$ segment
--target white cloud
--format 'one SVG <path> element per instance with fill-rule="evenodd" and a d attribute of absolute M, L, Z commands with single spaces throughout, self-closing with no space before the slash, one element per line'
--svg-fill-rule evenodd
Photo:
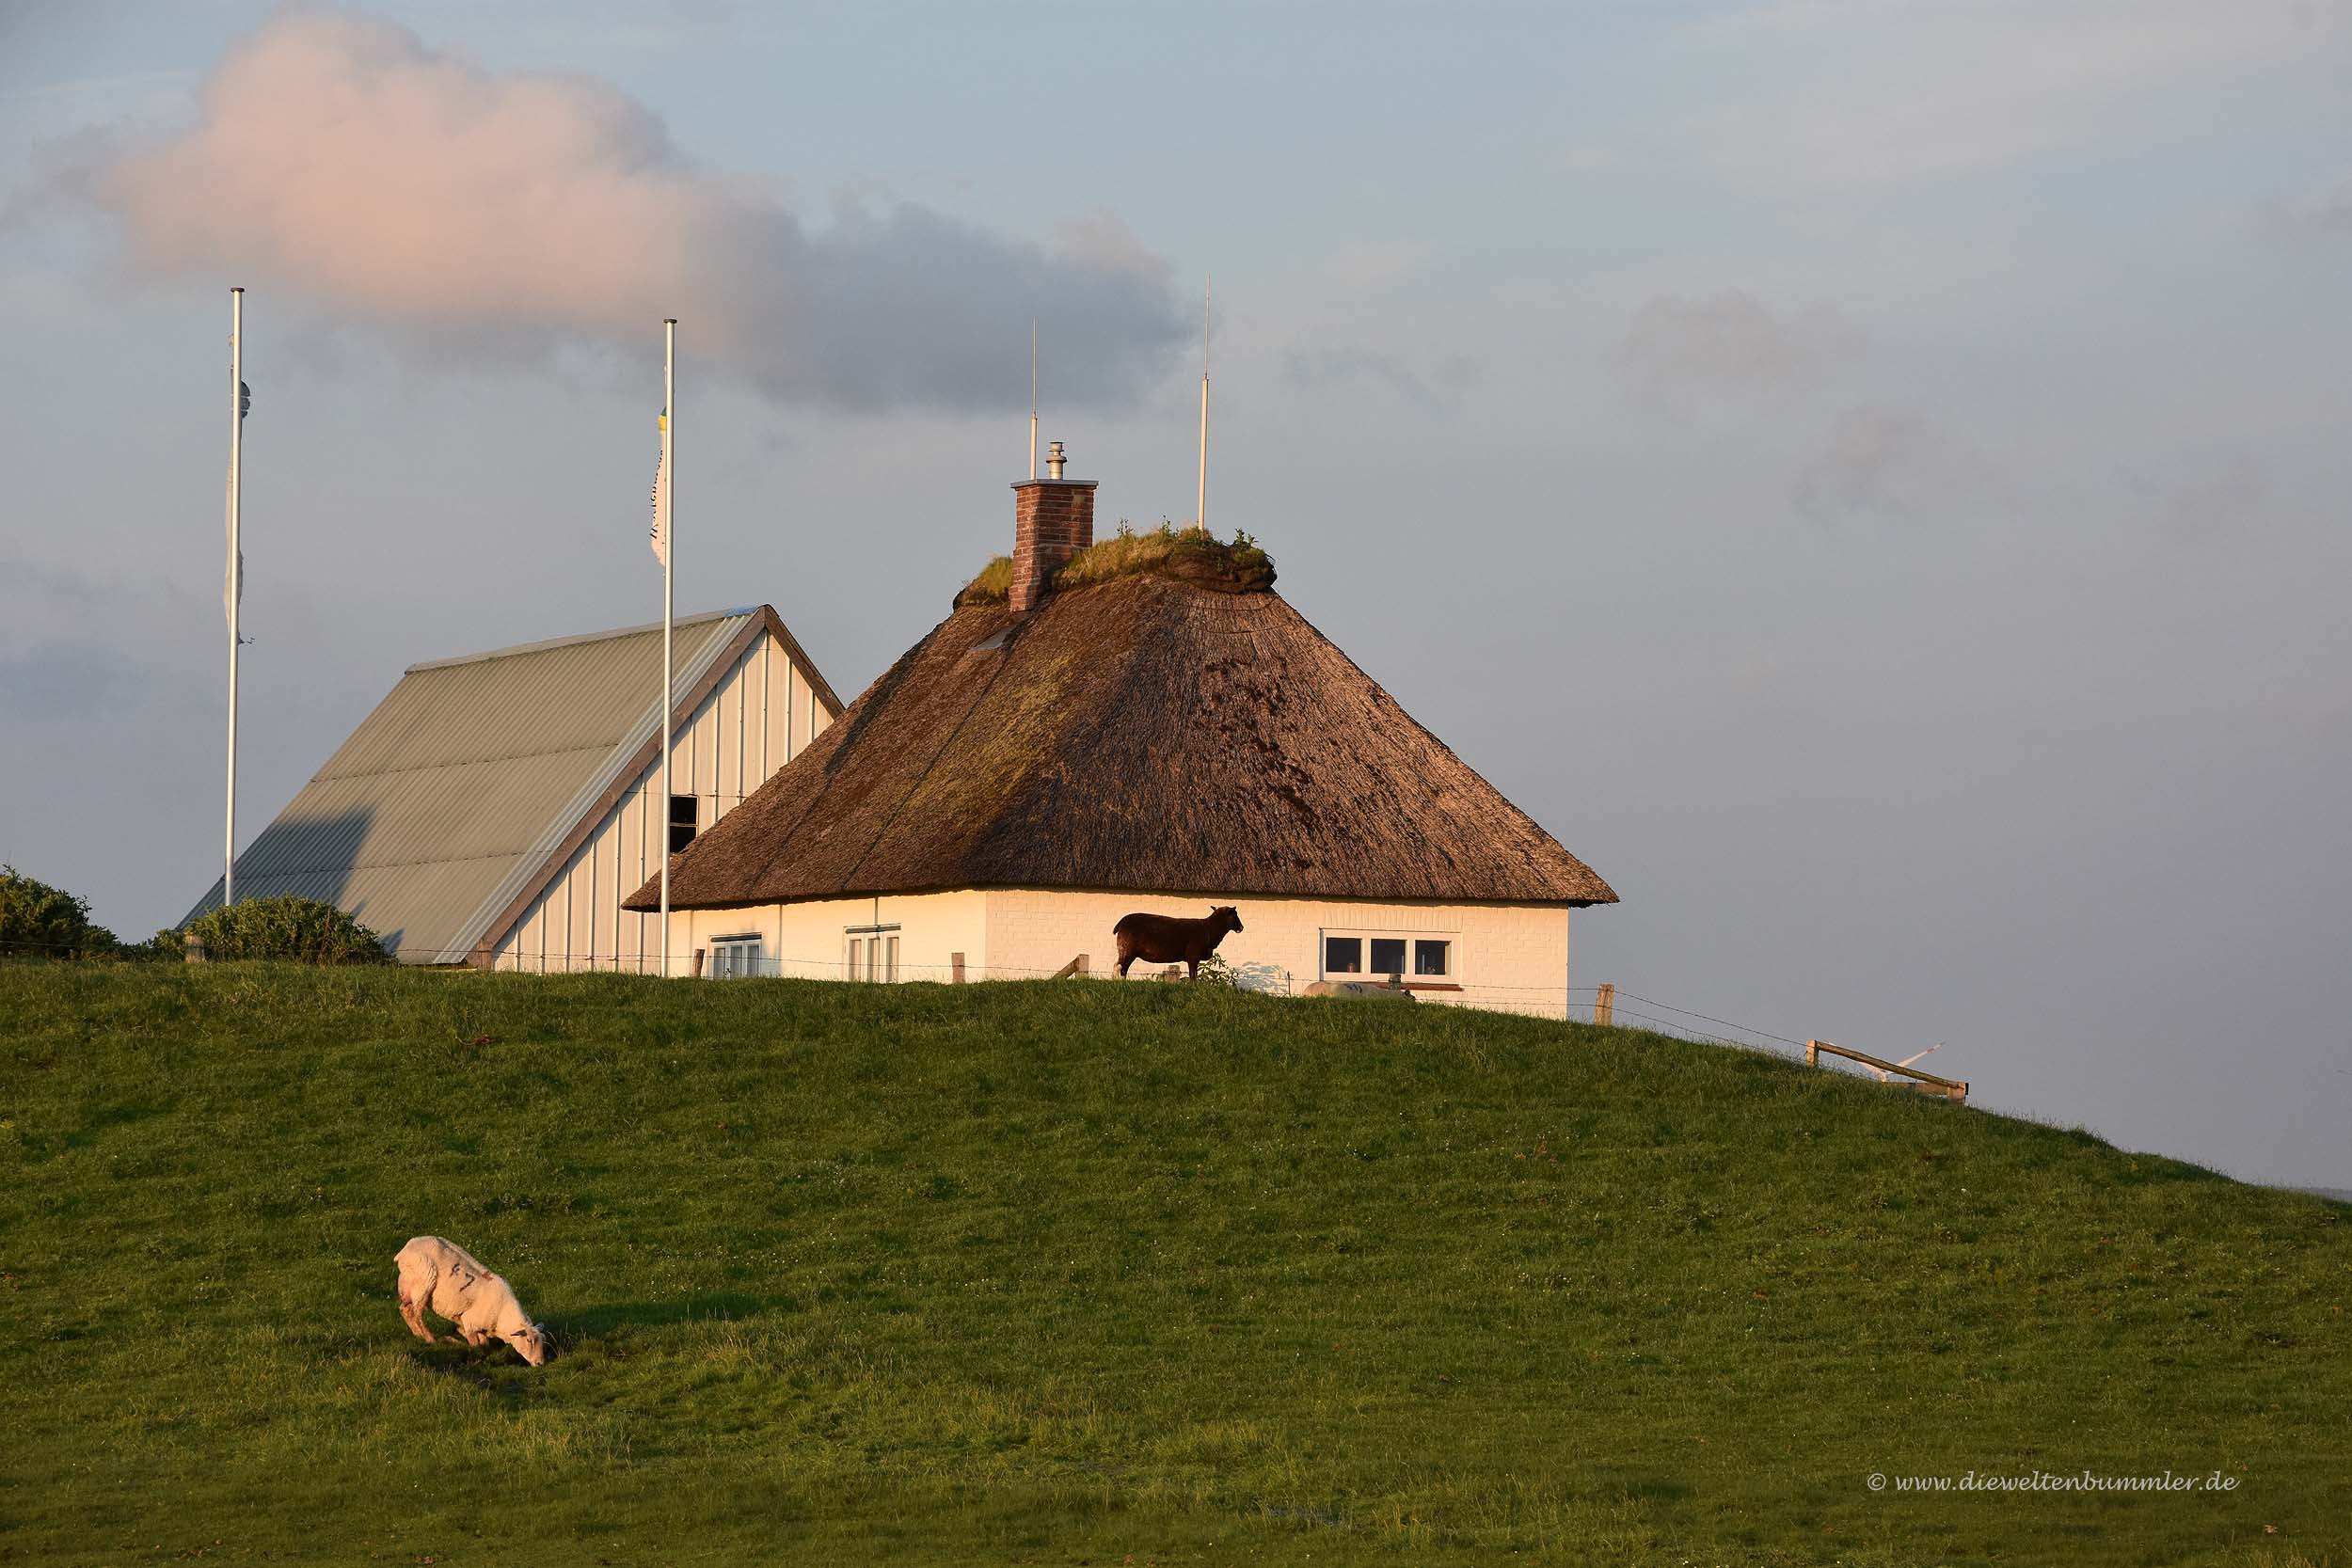
<path fill-rule="evenodd" d="M 588 77 L 492 72 L 394 25 L 328 10 L 284 13 L 230 51 L 204 85 L 199 120 L 184 134 L 118 155 L 103 169 L 96 198 L 121 216 L 134 261 L 151 273 L 284 286 L 337 309 L 474 340 L 581 337 L 642 345 L 674 314 L 691 343 L 778 397 L 847 406 L 983 405 L 1017 398 L 1031 314 L 1046 316 L 1070 366 L 1065 390 L 1109 400 L 1127 397 L 1186 332 L 1161 263 L 1109 223 L 1092 221 L 1074 243 L 1051 248 L 993 234 L 913 204 L 845 209 L 817 230 L 764 191 L 699 167 L 674 145 L 659 117 L 611 85 Z"/>

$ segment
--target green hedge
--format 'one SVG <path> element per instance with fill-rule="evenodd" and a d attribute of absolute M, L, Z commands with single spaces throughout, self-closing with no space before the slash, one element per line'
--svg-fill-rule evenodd
<path fill-rule="evenodd" d="M 0 954 L 79 958 L 115 955 L 120 947 L 113 932 L 90 922 L 87 901 L 18 872 L 12 865 L 0 866 Z"/>
<path fill-rule="evenodd" d="M 212 910 L 188 925 L 181 941 L 201 940 L 213 959 L 278 959 L 326 964 L 389 963 L 394 960 L 375 932 L 332 904 L 290 895 L 243 900 Z"/>

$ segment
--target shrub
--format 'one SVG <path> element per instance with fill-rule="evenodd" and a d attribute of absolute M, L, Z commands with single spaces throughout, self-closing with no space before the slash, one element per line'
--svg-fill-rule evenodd
<path fill-rule="evenodd" d="M 0 865 L 0 953 L 65 958 L 113 956 L 119 948 L 114 933 L 90 922 L 87 901 L 18 872 L 12 865 Z"/>
<path fill-rule="evenodd" d="M 1198 983 L 1232 990 L 1240 990 L 1240 977 L 1222 954 L 1212 953 L 1200 962 L 1197 978 Z"/>
<path fill-rule="evenodd" d="M 185 938 L 201 940 L 214 959 L 280 959 L 326 964 L 393 962 L 377 934 L 334 905 L 292 895 L 246 899 L 212 910 L 186 927 Z"/>

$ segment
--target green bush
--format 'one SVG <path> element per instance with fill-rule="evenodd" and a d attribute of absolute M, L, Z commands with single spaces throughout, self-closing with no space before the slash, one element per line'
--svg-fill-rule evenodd
<path fill-rule="evenodd" d="M 389 963 L 393 961 L 377 934 L 332 904 L 291 895 L 242 900 L 209 911 L 186 927 L 184 940 L 201 940 L 213 959 L 278 959 L 325 964 Z"/>
<path fill-rule="evenodd" d="M 87 958 L 115 955 L 119 945 L 112 932 L 90 922 L 87 901 L 20 873 L 11 865 L 0 866 L 0 953 L 65 958 Z"/>

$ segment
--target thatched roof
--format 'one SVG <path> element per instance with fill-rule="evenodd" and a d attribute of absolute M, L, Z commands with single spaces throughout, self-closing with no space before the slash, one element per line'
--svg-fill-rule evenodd
<path fill-rule="evenodd" d="M 1060 590 L 1026 618 L 997 603 L 962 603 L 780 772 L 677 857 L 670 874 L 673 907 L 740 906 L 843 895 L 1001 886 L 1585 905 L 1616 901 L 1609 886 L 1419 724 L 1276 593 L 1214 590 L 1154 573 Z M 659 884 L 650 881 L 627 907 L 656 908 Z"/>

